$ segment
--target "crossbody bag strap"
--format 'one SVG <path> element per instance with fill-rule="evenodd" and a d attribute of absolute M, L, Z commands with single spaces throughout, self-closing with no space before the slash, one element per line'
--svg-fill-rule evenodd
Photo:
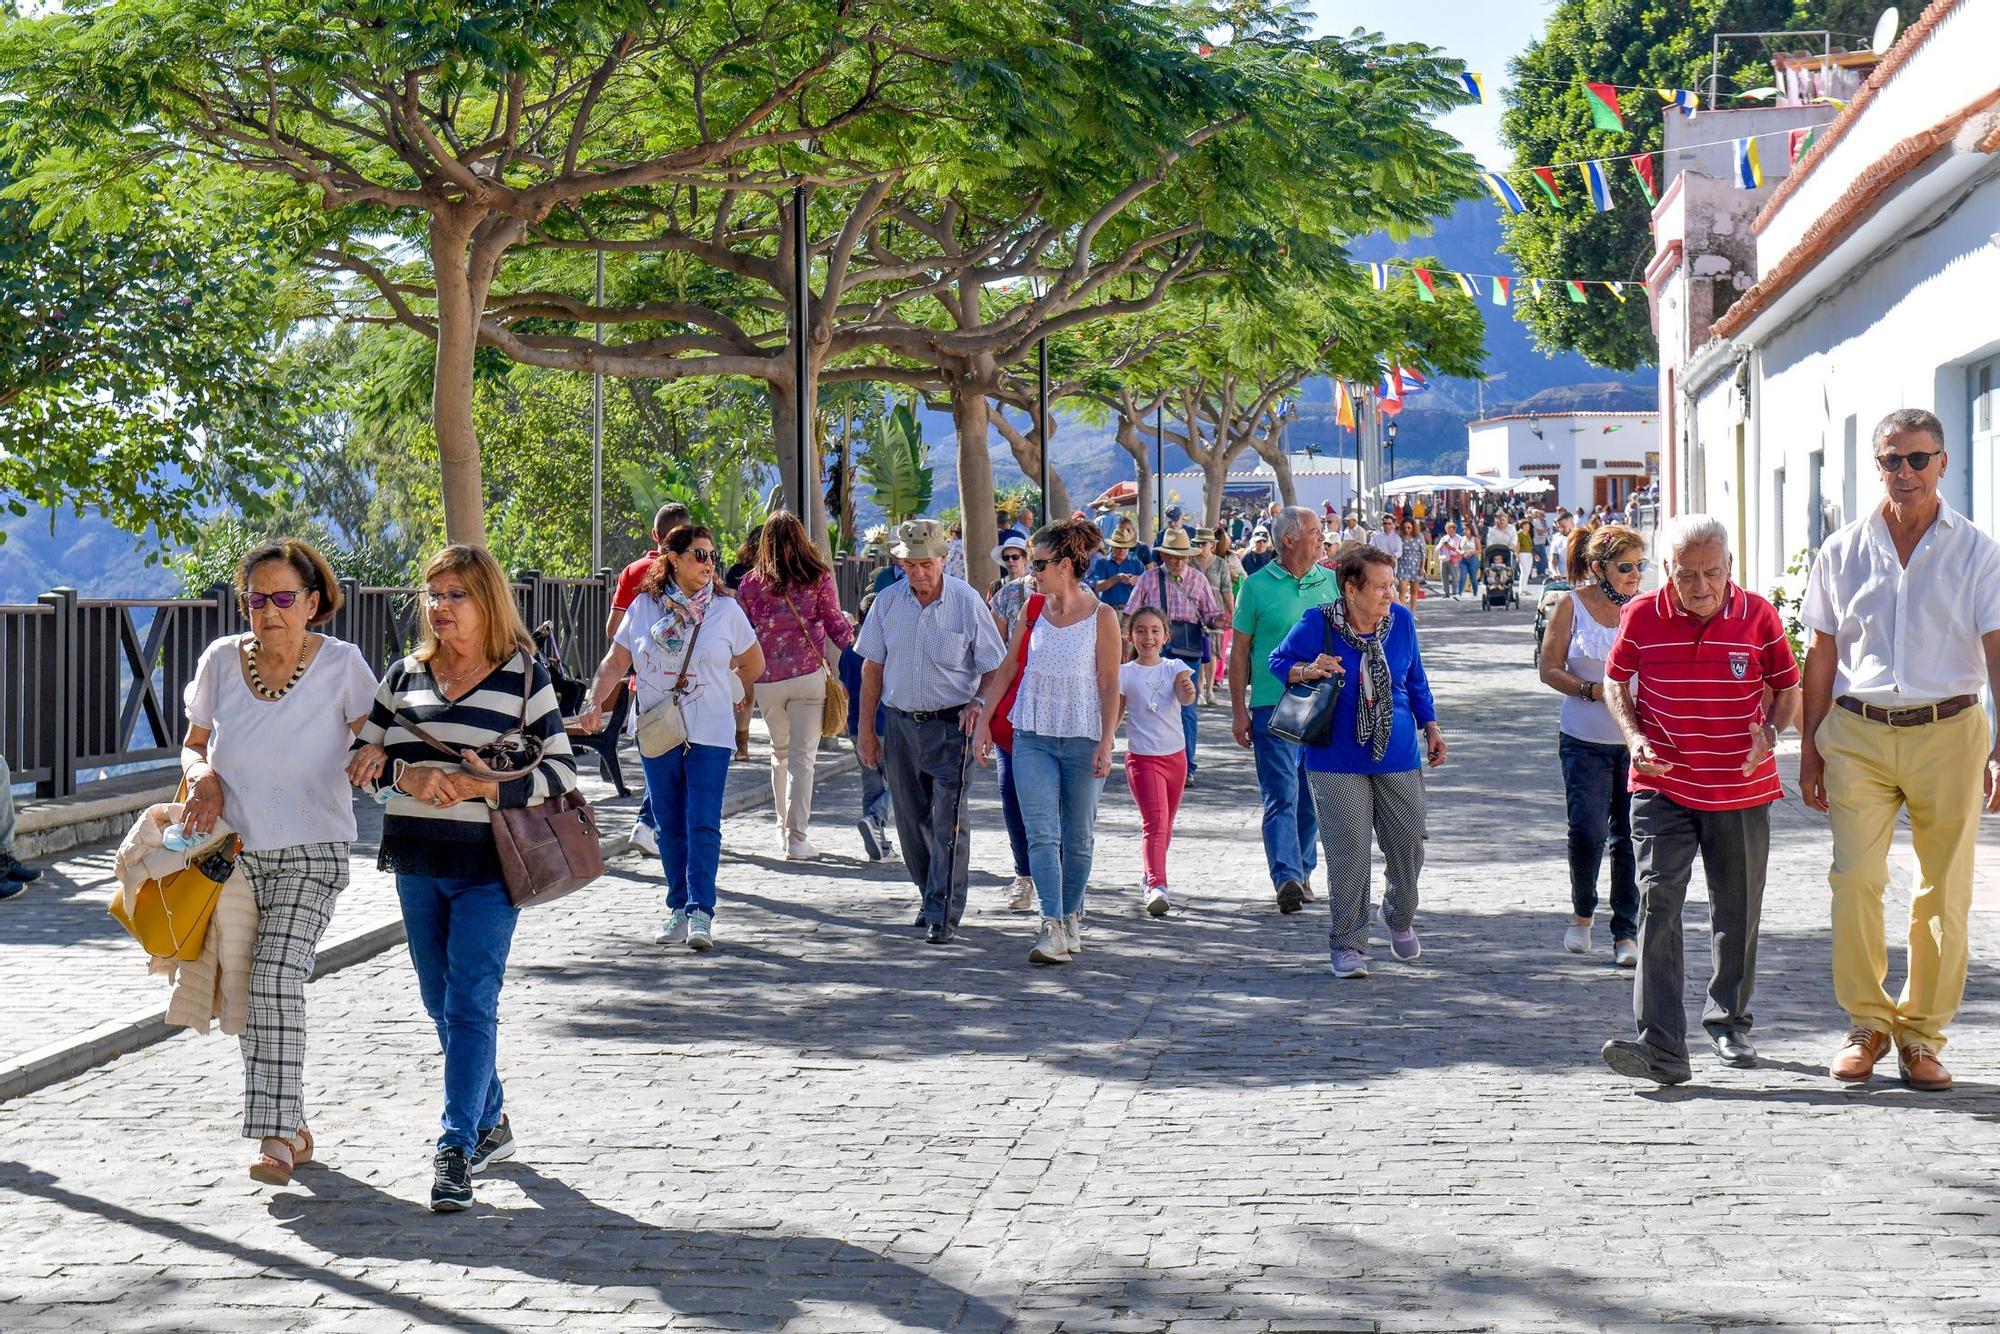
<path fill-rule="evenodd" d="M 675 685 L 671 688 L 670 693 L 677 702 L 685 695 L 687 688 L 687 672 L 706 616 L 695 622 Z"/>
<path fill-rule="evenodd" d="M 432 748 L 456 761 L 462 758 L 460 748 L 454 748 L 441 741 L 413 719 L 397 709 L 392 711 L 392 721 Z M 522 651 L 517 650 L 517 656 L 523 657 L 523 685 L 521 705 L 516 729 L 525 733 L 527 719 L 533 691 L 532 671 L 533 661 Z M 460 701 L 445 699 L 448 708 Z M 444 698 L 440 689 L 439 698 Z"/>
<path fill-rule="evenodd" d="M 783 595 L 783 600 L 809 642 L 814 645 L 823 665 L 828 672 L 837 674 L 837 670 L 825 652 L 825 635 L 815 640 L 810 626 L 802 616 L 793 600 L 792 595 L 788 592 Z"/>

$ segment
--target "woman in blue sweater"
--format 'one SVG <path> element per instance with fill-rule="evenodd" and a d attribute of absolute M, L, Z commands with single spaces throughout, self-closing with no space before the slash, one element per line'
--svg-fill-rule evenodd
<path fill-rule="evenodd" d="M 1396 561 L 1380 548 L 1353 546 L 1342 553 L 1335 568 L 1341 597 L 1331 605 L 1311 608 L 1269 657 L 1269 669 L 1285 685 L 1304 685 L 1336 676 L 1341 682 L 1328 745 L 1303 749 L 1318 818 L 1331 907 L 1330 948 L 1336 978 L 1365 978 L 1371 899 L 1371 830 L 1385 857 L 1387 886 L 1382 907 L 1393 953 L 1405 962 L 1419 958 L 1420 946 L 1414 923 L 1424 851 L 1425 797 L 1421 766 L 1441 766 L 1447 754 L 1409 610 L 1394 601 Z"/>

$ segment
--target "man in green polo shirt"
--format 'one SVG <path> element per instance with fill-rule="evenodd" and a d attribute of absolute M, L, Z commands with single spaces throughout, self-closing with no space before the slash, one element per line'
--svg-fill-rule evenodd
<path fill-rule="evenodd" d="M 1245 578 L 1237 595 L 1229 669 L 1236 743 L 1253 750 L 1262 803 L 1262 835 L 1280 912 L 1295 913 L 1313 897 L 1310 884 L 1318 858 L 1318 822 L 1306 778 L 1300 746 L 1270 733 L 1268 723 L 1283 688 L 1268 668 L 1269 656 L 1310 608 L 1335 601 L 1337 590 L 1334 572 L 1318 563 L 1322 541 L 1322 520 L 1308 508 L 1292 507 L 1281 510 L 1271 526 L 1278 557 Z"/>

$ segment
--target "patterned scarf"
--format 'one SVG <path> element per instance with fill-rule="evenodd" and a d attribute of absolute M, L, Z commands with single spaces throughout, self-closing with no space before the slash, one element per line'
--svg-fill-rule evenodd
<path fill-rule="evenodd" d="M 650 636 L 660 658 L 660 670 L 669 676 L 679 676 L 687 665 L 690 635 L 702 622 L 716 595 L 712 580 L 691 594 L 683 593 L 670 577 L 663 592 L 658 599 L 664 614 L 650 629 Z M 686 672 L 687 693 L 692 694 L 699 688 L 693 672 Z"/>
<path fill-rule="evenodd" d="M 1608 578 L 1600 577 L 1599 584 L 1602 591 L 1610 602 L 1615 606 L 1622 607 L 1631 601 L 1638 593 L 1621 594 L 1613 586 Z"/>
<path fill-rule="evenodd" d="M 1393 725 L 1393 691 L 1384 647 L 1394 616 L 1385 616 L 1375 632 L 1365 637 L 1354 632 L 1349 623 L 1347 605 L 1344 598 L 1336 601 L 1332 610 L 1332 621 L 1343 641 L 1360 654 L 1365 671 L 1357 704 L 1356 741 L 1369 746 L 1373 760 L 1380 762 L 1386 752 Z"/>

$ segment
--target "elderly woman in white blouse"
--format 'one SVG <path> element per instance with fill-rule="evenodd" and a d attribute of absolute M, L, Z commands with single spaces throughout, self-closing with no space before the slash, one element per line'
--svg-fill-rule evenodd
<path fill-rule="evenodd" d="M 261 1141 L 250 1175 L 264 1184 L 283 1185 L 315 1152 L 303 1108 L 304 986 L 319 942 L 349 877 L 349 850 L 358 833 L 345 768 L 353 736 L 367 718 L 377 681 L 355 646 L 312 631 L 335 616 L 342 599 L 326 558 L 305 541 L 285 538 L 252 548 L 239 564 L 234 587 L 251 631 L 218 639 L 205 650 L 185 695 L 189 725 L 181 757 L 187 791 L 181 822 L 186 835 L 200 839 L 224 824 L 242 840 L 242 862 L 258 911 L 246 1030 L 240 1039 L 245 1075 L 244 1136 Z"/>

